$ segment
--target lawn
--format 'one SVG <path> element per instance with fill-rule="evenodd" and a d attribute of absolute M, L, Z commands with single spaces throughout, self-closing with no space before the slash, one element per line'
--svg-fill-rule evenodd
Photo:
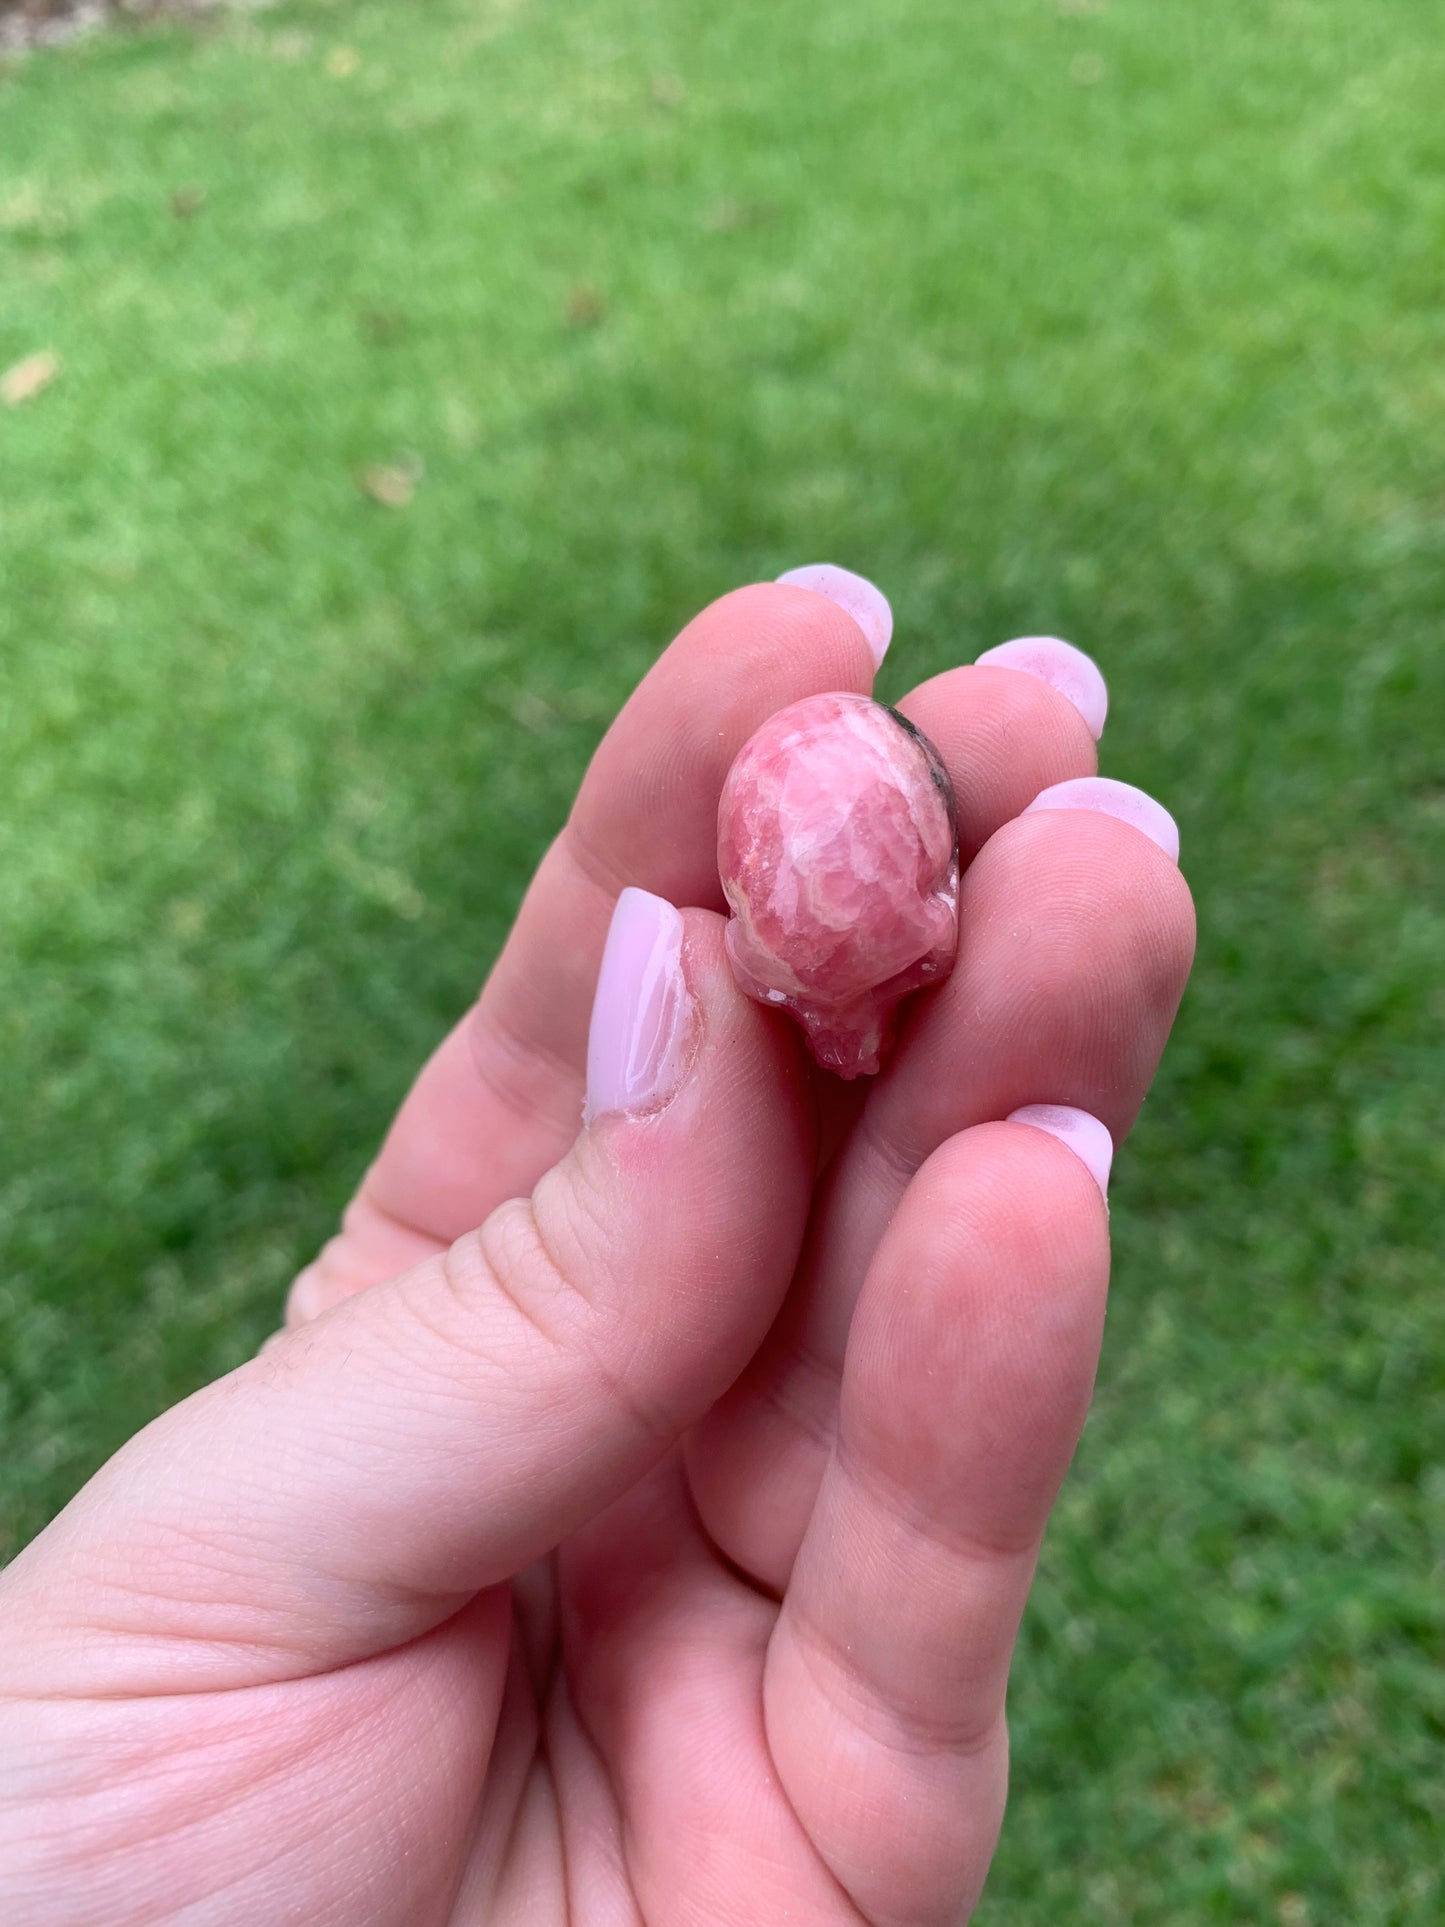
<path fill-rule="evenodd" d="M 1268 1922 L 1284 1927 L 1424 1927 L 1445 1917 L 1445 1305 L 1439 1256 L 1445 1159 L 1445 308 L 1445 45 L 1434 0 L 835 0 L 827 7 L 717 0 L 316 0 L 182 26 L 114 32 L 0 67 L 0 371 L 44 352 L 28 398 L 0 408 L 0 1539 L 22 1542 L 148 1414 L 243 1357 L 274 1324 L 288 1275 L 326 1233 L 417 1060 L 473 992 L 608 715 L 687 613 L 729 585 L 827 556 L 875 576 L 899 615 L 888 692 L 1021 631 L 1066 634 L 1098 656 L 1115 692 L 1104 764 L 1174 809 L 1201 911 L 1201 957 L 1160 1082 L 1116 1171 L 1117 1278 L 1097 1407 L 1048 1545 L 1013 1689 L 1015 1796 L 982 1927 Z"/>

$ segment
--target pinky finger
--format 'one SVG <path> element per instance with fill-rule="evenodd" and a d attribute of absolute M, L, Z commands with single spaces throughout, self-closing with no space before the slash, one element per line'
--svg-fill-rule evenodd
<path fill-rule="evenodd" d="M 819 1853 L 868 1920 L 916 1926 L 965 1919 L 982 1887 L 1001 1823 L 1007 1785 L 1006 1686 L 1012 1651 L 1049 1512 L 1081 1431 L 1097 1366 L 1109 1266 L 1107 1215 L 1100 1188 L 1108 1133 L 1082 1113 L 1035 1108 L 1015 1122 L 978 1126 L 946 1142 L 920 1169 L 875 1257 L 851 1326 L 836 1442 L 770 1645 L 764 1683 L 764 1713 L 774 1764 Z"/>

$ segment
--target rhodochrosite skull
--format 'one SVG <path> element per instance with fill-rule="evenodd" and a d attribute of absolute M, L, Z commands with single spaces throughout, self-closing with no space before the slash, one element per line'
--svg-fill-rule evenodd
<path fill-rule="evenodd" d="M 876 1072 L 891 1035 L 895 1006 L 907 992 L 946 978 L 956 955 L 958 879 L 956 815 L 951 783 L 934 745 L 895 712 L 857 693 L 841 692 L 807 698 L 774 714 L 744 745 L 727 775 L 719 806 L 719 870 L 732 915 L 725 935 L 730 962 L 741 989 L 760 1002 L 788 1009 L 801 1024 L 817 1063 L 845 1078 Z"/>

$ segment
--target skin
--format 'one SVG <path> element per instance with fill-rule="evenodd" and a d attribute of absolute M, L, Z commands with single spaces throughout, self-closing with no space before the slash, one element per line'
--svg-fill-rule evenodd
<path fill-rule="evenodd" d="M 1094 771 L 1094 740 L 1062 694 L 1014 668 L 962 667 L 916 689 L 903 706 L 944 753 L 959 796 L 964 860 L 961 958 L 948 985 L 919 1002 L 883 1075 L 844 1099 L 815 1077 L 788 1022 L 741 997 L 723 964 L 713 812 L 732 755 L 768 713 L 809 693 L 871 686 L 873 658 L 851 617 L 804 588 L 741 589 L 705 610 L 661 657 L 603 742 L 478 1003 L 425 1066 L 334 1239 L 292 1288 L 285 1331 L 251 1362 L 154 1421 L 100 1472 L 0 1580 L 0 1914 L 65 1927 L 86 1923 L 398 1923 L 958 1923 L 986 1877 L 1005 1801 L 1007 1668 L 1048 1513 L 1084 1422 L 1097 1362 L 1108 1271 L 1108 1215 L 1094 1179 L 1065 1145 L 1027 1125 L 994 1122 L 1025 1103 L 1077 1104 L 1125 1135 L 1154 1072 L 1192 957 L 1193 911 L 1177 867 L 1136 828 L 1093 812 L 1019 814 L 1044 786 Z M 677 1095 L 655 1116 L 603 1115 L 578 1137 L 591 994 L 614 899 L 633 883 L 687 907 L 684 967 L 695 1007 L 693 1058 Z"/>

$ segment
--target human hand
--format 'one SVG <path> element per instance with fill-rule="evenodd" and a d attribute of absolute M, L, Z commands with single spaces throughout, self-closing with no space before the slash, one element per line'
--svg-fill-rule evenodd
<path fill-rule="evenodd" d="M 1190 964 L 1193 912 L 1171 853 L 1110 813 L 1138 794 L 1086 784 L 1024 810 L 1046 788 L 1092 775 L 1094 738 L 1075 706 L 1039 676 L 996 664 L 948 671 L 902 704 L 948 762 L 959 800 L 964 879 L 957 969 L 915 1008 L 882 1075 L 848 1097 L 814 1075 L 788 1022 L 742 999 L 723 965 L 713 814 L 731 756 L 765 716 L 808 693 L 872 686 L 878 611 L 785 583 L 742 589 L 703 612 L 662 657 L 605 739 L 478 1004 L 425 1067 L 334 1240 L 292 1288 L 287 1331 L 253 1360 L 152 1423 L 105 1467 L 0 1580 L 0 1914 L 27 1924 L 326 1923 L 953 1922 L 966 1918 L 986 1874 L 1006 1796 L 1006 1672 L 1047 1514 L 1082 1425 L 1097 1357 L 1109 1257 L 1101 1178 L 1150 1081 Z M 577 1136 L 597 971 L 619 891 L 631 885 L 592 1018 L 591 1123 Z M 1080 1108 L 1049 1120 L 1094 1161 L 1011 1113 L 1036 1103 Z"/>

